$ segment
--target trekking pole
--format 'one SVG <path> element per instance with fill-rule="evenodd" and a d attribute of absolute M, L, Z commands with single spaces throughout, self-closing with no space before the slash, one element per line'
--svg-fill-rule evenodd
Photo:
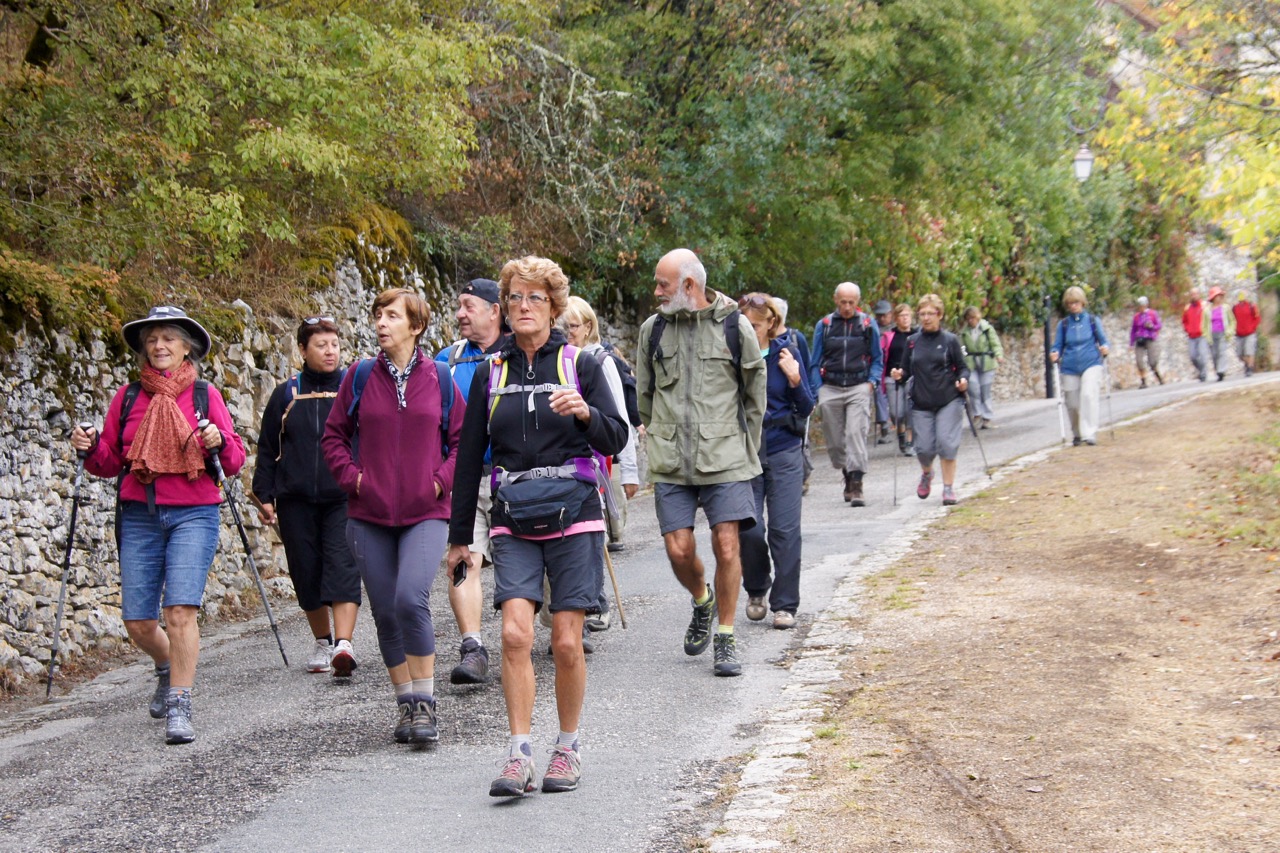
<path fill-rule="evenodd" d="M 246 556 L 263 603 L 270 626 L 274 634 L 284 665 L 289 666 L 288 661 L 265 587 L 260 576 L 233 491 L 232 485 L 226 484 L 226 478 L 220 462 L 220 452 L 215 452 L 210 455 L 218 485 L 224 494 L 245 550 Z M 202 432 L 209 424 L 208 419 L 200 419 L 196 428 Z"/>
<path fill-rule="evenodd" d="M 66 595 L 69 578 L 69 571 L 80 498 L 80 490 L 84 466 L 88 454 L 88 450 L 76 450 L 77 462 L 74 476 L 73 499 L 62 569 L 61 584 L 54 625 L 51 655 L 48 668 L 46 690 L 46 701 L 50 698 L 60 647 L 61 624 L 64 616 Z M 83 422 L 78 425 L 85 433 L 94 429 L 91 422 Z"/>
<path fill-rule="evenodd" d="M 604 550 L 605 563 L 609 573 L 614 592 L 614 603 L 617 609 L 622 627 L 627 629 L 627 623 L 622 603 L 617 580 L 612 561 L 607 545 L 607 540 Z"/>
<path fill-rule="evenodd" d="M 1067 442 L 1067 419 L 1065 397 L 1065 393 L 1062 387 L 1061 376 L 1059 366 L 1055 361 L 1053 364 L 1053 372 L 1057 403 L 1059 425 L 1061 442 L 1065 445 Z"/>
<path fill-rule="evenodd" d="M 1104 375 L 1104 379 L 1106 383 L 1106 398 L 1108 414 L 1108 425 L 1112 441 L 1115 441 L 1114 420 L 1114 415 L 1112 405 L 1112 384 L 1109 369 L 1109 360 L 1105 355 L 1103 358 Z"/>
<path fill-rule="evenodd" d="M 990 479 L 994 479 L 972 414 L 970 410 L 970 399 L 967 392 L 962 392 L 962 397 L 964 404 L 964 409 L 972 434 L 977 442 L 984 465 L 984 469 Z"/>
<path fill-rule="evenodd" d="M 901 450 L 894 452 L 893 475 L 893 506 L 898 506 L 897 494 L 899 458 L 902 454 Z M 899 415 L 900 420 L 902 413 L 902 401 L 900 396 L 901 392 L 897 380 L 894 380 L 895 408 Z M 895 422 L 895 431 L 901 441 L 901 433 L 897 433 L 897 423 Z"/>

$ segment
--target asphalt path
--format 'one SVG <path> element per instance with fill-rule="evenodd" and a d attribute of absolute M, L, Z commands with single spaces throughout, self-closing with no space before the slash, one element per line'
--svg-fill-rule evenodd
<path fill-rule="evenodd" d="M 925 502 L 914 497 L 919 465 L 883 444 L 873 448 L 864 508 L 851 508 L 841 500 L 839 479 L 819 450 L 803 520 L 805 566 L 799 628 L 790 632 L 747 621 L 739 599 L 738 643 L 745 670 L 741 678 L 714 678 L 710 652 L 690 659 L 681 648 L 691 606 L 665 560 L 649 495 L 631 501 L 627 549 L 614 555 L 628 626 L 595 635 L 597 651 L 588 658 L 588 687 L 583 719 L 583 781 L 578 791 L 503 802 L 486 796 L 508 741 L 501 685 L 460 688 L 446 684 L 459 641 L 440 577 L 434 595 L 440 655 L 436 688 L 442 736 L 437 747 L 418 752 L 391 740 L 395 709 L 390 683 L 378 660 L 367 608 L 361 615 L 355 643 L 361 666 L 348 685 L 301 669 L 311 641 L 303 618 L 284 601 L 276 605 L 292 667 L 285 670 L 265 620 L 206 628 L 194 702 L 197 741 L 187 746 L 165 746 L 162 721 L 150 720 L 145 709 L 153 685 L 148 662 L 111 670 L 47 704 L 0 706 L 0 850 L 305 850 L 628 851 L 685 850 L 690 837 L 712 833 L 723 811 L 722 781 L 750 754 L 758 727 L 778 711 L 798 642 L 861 560 L 922 511 L 936 511 L 941 487 Z M 1056 402 L 1042 399 L 999 404 L 998 428 L 979 433 L 989 461 L 998 466 L 1060 443 Z M 1194 395 L 1271 381 L 1271 374 L 1207 384 L 1190 382 L 1112 393 L 1110 407 L 1117 422 Z M 533 731 L 539 772 L 556 733 L 550 657 L 536 654 L 538 692 Z M 966 433 L 958 479 L 961 501 L 987 483 L 976 442 Z M 486 612 L 485 636 L 500 669 L 498 619 Z M 711 562 L 705 524 L 699 523 L 699 554 Z M 1090 447 L 1064 449 L 1079 456 L 1085 476 Z M 546 652 L 547 631 L 539 627 L 538 652 Z"/>

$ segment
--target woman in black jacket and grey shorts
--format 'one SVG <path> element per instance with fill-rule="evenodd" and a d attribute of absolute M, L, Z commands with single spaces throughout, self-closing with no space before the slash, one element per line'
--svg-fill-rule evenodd
<path fill-rule="evenodd" d="M 336 677 L 349 677 L 357 666 L 351 641 L 361 600 L 360 577 L 346 540 L 347 496 L 334 479 L 324 459 L 319 440 L 343 377 L 339 331 L 332 316 L 307 317 L 298 328 L 297 339 L 303 370 L 275 388 L 263 414 L 253 488 L 264 522 L 278 524 L 297 598 L 316 640 L 306 666 L 307 672 L 330 672 Z"/>
<path fill-rule="evenodd" d="M 909 383 L 915 450 L 923 472 L 917 490 L 918 497 L 925 500 L 930 494 L 933 475 L 932 464 L 935 456 L 940 457 L 943 483 L 943 505 L 954 505 L 957 501 L 953 485 L 956 469 L 956 459 L 965 421 L 965 401 L 969 372 L 965 363 L 964 352 L 957 336 L 941 328 L 944 310 L 941 298 L 935 294 L 928 294 L 920 299 L 916 310 L 921 330 L 911 337 L 903 367 L 891 370 L 891 378 Z"/>

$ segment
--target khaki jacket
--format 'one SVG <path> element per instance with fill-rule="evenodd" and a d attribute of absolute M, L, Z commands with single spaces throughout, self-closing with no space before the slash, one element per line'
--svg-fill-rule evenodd
<path fill-rule="evenodd" d="M 649 317 L 640 329 L 636 368 L 639 412 L 648 432 L 648 469 L 650 481 L 691 485 L 705 485 L 750 480 L 762 473 L 759 457 L 762 424 L 767 400 L 766 365 L 747 317 L 738 315 L 741 350 L 741 389 L 724 333 L 724 319 L 737 308 L 732 299 L 708 289 L 711 305 L 697 311 L 682 310 L 670 315 L 658 346 L 664 358 L 657 362 L 649 351 L 649 339 L 657 315 Z"/>

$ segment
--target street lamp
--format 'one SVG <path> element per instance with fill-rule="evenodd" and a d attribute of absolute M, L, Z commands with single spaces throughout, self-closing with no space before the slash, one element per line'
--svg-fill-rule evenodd
<path fill-rule="evenodd" d="M 1077 180 L 1081 182 L 1085 181 L 1090 177 L 1095 157 L 1087 145 L 1082 143 L 1077 151 L 1072 163 L 1074 174 Z"/>

